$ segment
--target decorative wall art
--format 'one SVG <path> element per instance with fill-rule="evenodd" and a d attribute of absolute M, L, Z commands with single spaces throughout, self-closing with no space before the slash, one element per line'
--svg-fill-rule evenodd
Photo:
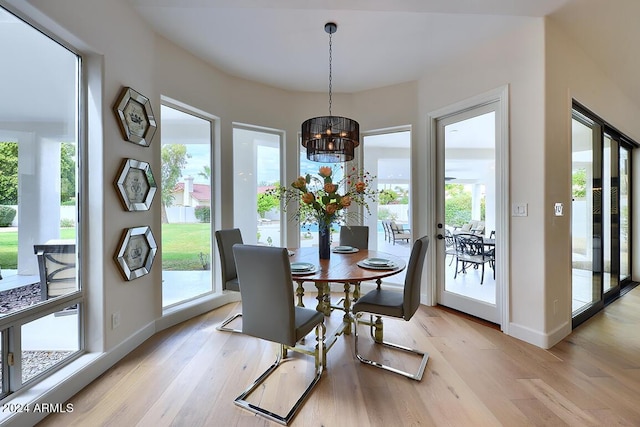
<path fill-rule="evenodd" d="M 128 280 L 132 280 L 147 274 L 150 272 L 157 250 L 157 246 L 151 230 L 149 226 L 141 226 L 127 229 L 124 233 L 120 243 L 118 252 L 115 259 L 121 270 L 124 276 Z"/>
<path fill-rule="evenodd" d="M 156 130 L 156 123 L 149 100 L 149 99 L 129 87 L 124 87 L 114 108 L 124 138 L 128 141 L 145 147 L 149 146 Z"/>
<path fill-rule="evenodd" d="M 116 179 L 115 184 L 124 207 L 129 211 L 142 211 L 149 210 L 156 192 L 157 186 L 151 169 L 149 163 L 132 159 L 125 159 L 122 164 L 120 171 Z"/>

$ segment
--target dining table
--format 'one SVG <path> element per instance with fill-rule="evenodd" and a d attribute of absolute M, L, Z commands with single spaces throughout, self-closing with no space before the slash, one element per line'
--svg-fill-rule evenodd
<path fill-rule="evenodd" d="M 296 296 L 298 306 L 304 307 L 303 297 L 304 293 L 303 282 L 313 282 L 318 291 L 316 309 L 329 317 L 334 309 L 344 310 L 343 322 L 332 332 L 326 335 L 327 339 L 325 346 L 329 349 L 341 334 L 351 335 L 353 321 L 350 313 L 352 299 L 356 301 L 359 297 L 360 283 L 366 281 L 377 281 L 379 286 L 381 279 L 400 273 L 406 268 L 406 262 L 395 255 L 380 251 L 338 246 L 333 248 L 329 259 L 320 259 L 318 247 L 289 248 L 290 260 L 292 268 L 292 278 L 297 284 Z M 330 305 L 330 283 L 344 283 L 344 295 L 342 307 Z M 353 285 L 354 291 L 350 292 Z"/>

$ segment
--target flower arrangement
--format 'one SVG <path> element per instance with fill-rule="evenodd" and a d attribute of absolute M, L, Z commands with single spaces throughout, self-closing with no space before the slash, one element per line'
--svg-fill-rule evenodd
<path fill-rule="evenodd" d="M 374 178 L 366 171 L 353 167 L 345 171 L 345 167 L 341 164 L 340 169 L 344 171 L 344 177 L 335 182 L 333 180 L 337 166 L 333 168 L 326 166 L 319 167 L 318 176 L 309 174 L 299 177 L 288 187 L 280 187 L 274 190 L 285 202 L 285 206 L 289 206 L 291 202 L 295 201 L 299 203 L 299 207 L 294 217 L 302 224 L 318 223 L 320 229 L 328 227 L 333 223 L 354 215 L 358 215 L 358 212 L 347 209 L 354 204 L 362 206 L 370 214 L 368 203 L 376 200 L 378 192 L 370 187 Z"/>

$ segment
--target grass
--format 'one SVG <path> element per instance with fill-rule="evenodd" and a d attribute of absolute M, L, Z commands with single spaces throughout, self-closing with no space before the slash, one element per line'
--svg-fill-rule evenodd
<path fill-rule="evenodd" d="M 202 270 L 203 266 L 200 257 L 200 253 L 203 253 L 206 261 L 210 260 L 211 243 L 210 238 L 210 223 L 198 223 L 194 224 L 162 224 L 162 266 L 163 270 L 185 271 L 194 270 Z"/>
<path fill-rule="evenodd" d="M 202 270 L 203 266 L 200 257 L 200 253 L 204 253 L 205 261 L 210 261 L 211 248 L 210 235 L 210 223 L 199 223 L 195 224 L 162 224 L 162 270 L 186 271 L 193 270 Z M 17 269 L 18 231 L 9 232 L 0 232 L 0 266 L 4 269 Z M 75 228 L 60 228 L 60 239 L 73 239 L 75 235 Z"/>
<path fill-rule="evenodd" d="M 0 267 L 4 269 L 17 269 L 18 238 L 18 231 L 10 231 L 4 232 L 0 231 Z M 60 228 L 60 239 L 75 239 L 75 228 Z"/>

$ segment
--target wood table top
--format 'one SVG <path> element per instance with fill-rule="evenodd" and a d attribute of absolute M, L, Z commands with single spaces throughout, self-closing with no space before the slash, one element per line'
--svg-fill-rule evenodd
<path fill-rule="evenodd" d="M 318 266 L 318 271 L 312 274 L 306 273 L 301 274 L 292 272 L 293 280 L 298 281 L 323 282 L 358 282 L 378 279 L 394 275 L 402 271 L 406 268 L 406 264 L 404 260 L 396 256 L 385 252 L 370 250 L 360 250 L 355 253 L 340 253 L 332 252 L 330 260 L 319 260 L 319 252 L 317 247 L 306 247 L 304 248 L 288 248 L 294 253 L 290 258 L 291 262 L 305 262 Z M 373 269 L 360 267 L 357 263 L 368 258 L 382 258 L 387 259 L 395 263 L 396 267 L 392 269 Z"/>

